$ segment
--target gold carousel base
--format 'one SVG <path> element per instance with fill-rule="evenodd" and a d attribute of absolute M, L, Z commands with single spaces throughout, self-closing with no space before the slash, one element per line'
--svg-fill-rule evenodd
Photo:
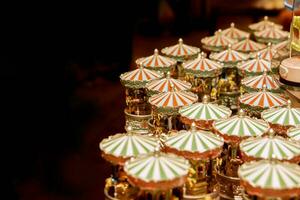
<path fill-rule="evenodd" d="M 217 178 L 219 189 L 219 196 L 220 200 L 229 200 L 242 199 L 241 191 L 240 180 L 238 177 L 233 177 L 225 175 L 221 173 L 217 173 Z"/>
<path fill-rule="evenodd" d="M 130 126 L 132 129 L 133 130 L 145 130 L 145 132 L 149 132 L 147 131 L 149 127 L 148 126 L 148 121 L 151 117 L 151 114 L 141 115 L 137 115 L 129 113 L 126 109 L 124 110 L 126 122 L 125 129 Z"/>
<path fill-rule="evenodd" d="M 197 195 L 185 194 L 184 192 L 183 196 L 183 200 L 219 200 L 219 196 L 217 192 L 212 192 L 214 193 L 202 194 Z"/>

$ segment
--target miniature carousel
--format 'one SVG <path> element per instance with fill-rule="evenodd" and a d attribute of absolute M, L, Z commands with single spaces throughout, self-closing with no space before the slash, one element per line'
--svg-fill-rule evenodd
<path fill-rule="evenodd" d="M 247 39 L 245 38 L 249 38 L 250 34 L 250 33 L 247 32 L 239 29 L 235 27 L 235 24 L 233 23 L 231 23 L 229 28 L 226 29 L 222 31 L 222 34 L 227 37 L 237 40 L 241 41 L 242 40 Z"/>
<path fill-rule="evenodd" d="M 261 31 L 255 32 L 254 35 L 257 41 L 261 43 L 274 43 L 276 44 L 281 42 L 287 39 L 289 35 L 289 32 L 281 30 L 276 27 L 274 23 L 270 25 L 271 26 Z"/>
<path fill-rule="evenodd" d="M 247 194 L 242 197 L 246 200 L 252 200 L 256 199 L 261 200 L 271 199 L 286 200 L 299 200 L 300 194 L 300 166 L 296 164 L 286 162 L 282 162 L 274 160 L 262 160 L 260 161 L 254 161 L 243 164 L 239 169 L 239 176 L 241 180 L 241 184 L 244 188 Z"/>
<path fill-rule="evenodd" d="M 242 160 L 245 162 L 249 162 L 255 160 L 270 159 L 289 162 L 298 163 L 300 162 L 300 149 L 299 145 L 296 141 L 292 140 L 276 135 L 272 128 L 267 132 L 269 133 L 261 137 L 249 138 L 245 140 L 240 143 L 240 149 Z"/>
<path fill-rule="evenodd" d="M 257 92 L 246 93 L 246 94 L 240 96 L 239 101 L 240 107 L 245 110 L 246 113 L 250 116 L 260 118 L 261 116 L 261 112 L 270 108 L 278 107 L 282 107 L 287 105 L 287 99 L 277 93 L 273 93 L 268 91 L 267 92 L 266 85 L 263 85 L 263 89 L 261 91 Z"/>
<path fill-rule="evenodd" d="M 200 48 L 184 44 L 182 39 L 181 38 L 178 40 L 178 44 L 168 47 L 163 48 L 161 51 L 163 54 L 167 56 L 176 60 L 177 62 L 174 77 L 177 78 L 181 79 L 184 78 L 184 75 L 182 67 L 182 63 L 189 60 L 195 59 L 200 52 Z"/>
<path fill-rule="evenodd" d="M 227 144 L 224 147 L 223 152 L 221 157 L 218 171 L 217 175 L 217 179 L 219 184 L 219 195 L 221 199 L 232 199 L 237 198 L 241 196 L 240 192 L 241 188 L 239 182 L 240 181 L 237 175 L 238 168 L 243 162 L 239 154 L 239 143 L 244 139 L 249 137 L 253 137 L 260 136 L 264 134 L 268 131 L 269 127 L 268 123 L 261 120 L 255 119 L 245 115 L 246 114 L 243 110 L 239 110 L 238 115 L 225 119 L 218 120 L 213 123 L 213 128 L 214 132 L 222 136 Z"/>
<path fill-rule="evenodd" d="M 176 45 L 163 48 L 160 55 L 156 48 L 154 54 L 136 60 L 138 68 L 120 75 L 121 82 L 126 90 L 126 106 L 124 112 L 126 117 L 125 132 L 104 138 L 99 145 L 102 157 L 112 164 L 112 175 L 106 179 L 104 191 L 106 200 L 227 200 L 300 200 L 300 108 L 294 108 L 288 99 L 295 100 L 289 95 L 288 90 L 300 91 L 299 16 L 294 16 L 291 29 L 291 35 L 282 30 L 283 26 L 270 22 L 267 16 L 260 22 L 249 25 L 251 33 L 238 29 L 233 22 L 228 29 L 215 31 L 215 35 L 206 37 L 201 40 L 202 46 L 208 55 L 200 52 L 200 48 L 184 44 L 181 38 Z"/>
<path fill-rule="evenodd" d="M 269 75 L 266 72 L 266 70 L 262 75 L 246 77 L 247 78 L 242 79 L 241 84 L 243 91 L 250 93 L 251 92 L 257 92 L 262 90 L 264 85 L 266 86 L 266 90 L 275 93 L 279 93 L 283 92 L 279 84 L 274 77 L 275 76 Z"/>
<path fill-rule="evenodd" d="M 239 75 L 242 77 L 252 76 L 259 75 L 263 74 L 264 72 L 271 73 L 272 69 L 271 66 L 271 62 L 264 59 L 262 57 L 260 53 L 257 53 L 256 58 L 243 62 L 242 62 L 237 66 Z"/>
<path fill-rule="evenodd" d="M 126 161 L 132 157 L 142 154 L 146 154 L 154 151 L 159 145 L 159 141 L 157 138 L 145 135 L 138 134 L 129 127 L 128 128 L 128 132 L 111 136 L 102 140 L 99 145 L 101 152 L 102 157 L 106 160 L 112 164 L 112 176 L 106 179 L 106 182 L 104 190 L 105 195 L 108 200 L 119 199 L 135 199 L 138 193 L 139 192 L 137 188 L 131 186 L 128 181 L 128 178 L 124 172 L 124 168 L 123 167 Z"/>
<path fill-rule="evenodd" d="M 196 124 L 197 128 L 204 130 L 212 130 L 212 123 L 216 120 L 229 118 L 232 112 L 229 108 L 228 108 L 224 106 L 212 103 L 209 102 L 209 98 L 208 96 L 204 96 L 203 101 L 202 103 L 197 103 L 187 106 L 182 107 L 179 111 L 180 117 L 180 119 L 185 125 L 187 127 L 191 126 L 194 122 Z"/>
<path fill-rule="evenodd" d="M 184 91 L 180 91 L 175 89 L 174 85 L 171 86 L 171 91 L 157 94 L 154 95 L 149 98 L 149 102 L 152 106 L 152 120 L 149 121 L 149 125 L 151 128 L 151 132 L 156 135 L 160 135 L 169 131 L 181 129 L 178 112 L 179 108 L 183 106 L 190 105 L 198 101 L 198 96 L 191 92 Z"/>
<path fill-rule="evenodd" d="M 126 107 L 124 111 L 126 118 L 126 126 L 130 126 L 134 129 L 147 129 L 147 124 L 148 120 L 151 116 L 151 107 L 148 102 L 148 99 L 145 87 L 148 82 L 152 80 L 162 78 L 162 74 L 147 69 L 141 66 L 139 68 L 129 72 L 120 75 L 121 83 L 125 86 L 126 102 Z"/>
<path fill-rule="evenodd" d="M 165 92 L 171 92 L 173 89 L 177 91 L 190 91 L 192 87 L 192 86 L 189 82 L 177 79 L 171 78 L 170 73 L 168 71 L 166 77 L 161 79 L 150 81 L 146 86 L 147 93 L 149 97 L 155 94 L 157 94 Z"/>
<path fill-rule="evenodd" d="M 205 54 L 202 52 L 195 60 L 189 61 L 185 63 L 183 63 L 183 68 L 186 75 L 185 76 L 185 80 L 191 83 L 192 85 L 192 89 L 191 91 L 198 95 L 199 99 L 202 99 L 203 95 L 209 95 L 212 101 L 216 101 L 218 98 L 218 86 L 219 76 L 221 75 L 222 71 L 222 64 L 219 63 L 211 60 L 205 57 Z"/>
<path fill-rule="evenodd" d="M 239 84 L 240 82 L 240 78 L 238 77 L 237 68 L 236 68 L 238 64 L 239 63 L 248 59 L 249 57 L 248 55 L 234 50 L 232 49 L 231 45 L 228 45 L 228 49 L 221 52 L 217 53 L 210 54 L 210 58 L 213 60 L 223 63 L 223 70 L 222 77 L 219 82 L 218 85 L 219 92 L 218 92 L 221 103 L 221 104 L 229 107 L 233 110 L 236 110 L 238 106 L 238 97 L 240 94 Z"/>
<path fill-rule="evenodd" d="M 165 153 L 158 151 L 148 154 L 144 155 L 140 155 L 127 161 L 124 166 L 124 170 L 129 182 L 134 186 L 140 190 L 140 192 L 137 197 L 133 198 L 136 200 L 158 200 L 163 199 L 165 200 L 182 199 L 182 187 L 186 182 L 188 175 L 190 165 L 188 161 L 182 157 L 177 156 L 173 154 Z"/>
<path fill-rule="evenodd" d="M 253 53 L 263 49 L 266 47 L 264 44 L 258 43 L 250 39 L 249 36 L 247 37 L 241 41 L 232 45 L 232 49 L 233 49 L 240 52 L 245 53 Z"/>
<path fill-rule="evenodd" d="M 263 20 L 259 22 L 252 24 L 249 25 L 249 29 L 254 32 L 255 31 L 262 31 L 271 27 L 274 27 L 278 29 L 282 29 L 283 27 L 282 25 L 276 24 L 273 22 L 269 20 L 268 16 L 265 16 Z"/>
<path fill-rule="evenodd" d="M 204 49 L 209 52 L 218 52 L 222 51 L 227 48 L 228 45 L 233 44 L 237 42 L 237 40 L 231 38 L 226 36 L 223 34 L 221 29 L 217 30 L 219 31 L 216 31 L 214 36 L 204 37 L 206 38 L 201 39 L 201 43 L 202 43 Z"/>
<path fill-rule="evenodd" d="M 210 132 L 199 130 L 196 129 L 195 123 L 193 123 L 190 130 L 182 130 L 178 132 L 175 132 L 168 136 L 164 142 L 164 151 L 176 154 L 176 155 L 181 156 L 189 160 L 191 167 L 189 171 L 189 175 L 184 187 L 183 194 L 183 199 L 187 200 L 204 199 L 218 199 L 217 191 L 215 187 L 216 183 L 215 177 L 216 173 L 216 168 L 217 162 L 216 158 L 220 156 L 224 142 L 222 138 Z"/>
<path fill-rule="evenodd" d="M 136 60 L 136 64 L 139 66 L 142 66 L 148 69 L 157 71 L 161 72 L 165 74 L 169 72 L 171 74 L 177 73 L 175 71 L 176 64 L 176 60 L 175 60 L 171 58 L 160 55 L 159 56 L 159 52 L 156 48 L 153 55 L 147 57 L 143 57 Z"/>
<path fill-rule="evenodd" d="M 288 99 L 287 107 L 269 109 L 261 113 L 261 117 L 270 124 L 270 125 L 274 130 L 277 133 L 286 136 L 287 132 L 287 130 L 291 127 L 295 127 L 299 125 L 300 125 L 300 108 L 292 108 L 290 99 L 289 101 Z"/>

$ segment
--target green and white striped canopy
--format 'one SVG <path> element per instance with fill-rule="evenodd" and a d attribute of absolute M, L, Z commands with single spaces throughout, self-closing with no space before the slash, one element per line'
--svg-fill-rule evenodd
<path fill-rule="evenodd" d="M 261 115 L 263 119 L 270 123 L 275 124 L 286 126 L 298 126 L 296 125 L 300 124 L 300 108 L 292 108 L 290 104 L 290 101 L 288 101 L 288 106 L 286 107 L 284 107 L 269 109 L 263 112 L 262 113 Z"/>
<path fill-rule="evenodd" d="M 251 157 L 261 159 L 271 159 L 286 160 L 290 160 L 296 157 L 296 156 L 300 156 L 300 144 L 294 141 L 286 139 L 282 137 L 278 136 L 266 136 L 264 137 L 250 138 L 245 140 L 240 143 L 240 150 L 248 156 Z"/>
<path fill-rule="evenodd" d="M 128 158 L 142 154 L 146 154 L 152 152 L 159 146 L 159 142 L 157 138 L 146 135 L 143 135 L 131 133 L 126 133 L 128 134 L 117 134 L 104 139 L 100 142 L 99 146 L 100 148 L 104 153 L 118 157 Z"/>
<path fill-rule="evenodd" d="M 289 163 L 285 162 L 278 162 L 263 160 L 259 161 L 245 163 L 239 167 L 238 173 L 240 178 L 250 184 L 252 187 L 264 189 L 273 189 L 277 190 L 294 189 L 300 189 L 300 167 L 296 164 Z"/>
<path fill-rule="evenodd" d="M 290 128 L 287 133 L 287 134 L 290 138 L 295 140 L 300 141 L 300 127 L 292 127 L 294 128 Z"/>
<path fill-rule="evenodd" d="M 168 181 L 183 177 L 187 175 L 190 165 L 188 161 L 182 157 L 177 156 L 173 154 L 169 154 L 160 152 L 156 152 L 151 154 L 139 156 L 133 159 L 129 160 L 125 163 L 124 170 L 128 175 L 136 179 L 143 180 L 141 181 L 148 182 L 152 181 L 155 182 Z"/>
<path fill-rule="evenodd" d="M 228 118 L 231 114 L 231 110 L 228 108 L 224 106 L 210 103 L 196 103 L 191 105 L 180 108 L 179 112 L 182 117 L 185 117 L 192 120 L 215 120 L 219 119 Z"/>
<path fill-rule="evenodd" d="M 219 136 L 214 134 L 211 132 L 199 130 L 192 129 L 190 130 L 182 130 L 177 133 L 173 135 L 168 136 L 164 143 L 167 146 L 176 149 L 180 151 L 194 152 L 203 153 L 207 151 L 210 151 L 215 149 L 220 148 L 223 146 L 224 142 L 223 138 L 219 137 Z"/>
<path fill-rule="evenodd" d="M 227 119 L 223 119 L 216 121 L 213 125 L 214 129 L 218 131 L 220 134 L 228 136 L 247 137 L 254 136 L 258 136 L 262 135 L 268 131 L 269 127 L 268 123 L 264 122 L 266 121 L 251 118 L 247 116 L 240 116 L 236 115 Z"/>

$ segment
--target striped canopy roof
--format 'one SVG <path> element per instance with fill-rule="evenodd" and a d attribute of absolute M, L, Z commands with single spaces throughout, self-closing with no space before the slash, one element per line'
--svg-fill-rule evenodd
<path fill-rule="evenodd" d="M 146 85 L 146 87 L 149 91 L 158 92 L 170 92 L 174 89 L 172 89 L 173 86 L 176 91 L 180 91 L 182 90 L 186 91 L 191 89 L 192 85 L 188 82 L 177 79 L 171 78 L 169 76 L 166 78 L 161 79 L 157 80 L 154 80 L 150 82 Z"/>
<path fill-rule="evenodd" d="M 287 134 L 290 138 L 295 140 L 300 141 L 300 127 L 298 126 L 299 127 L 294 127 L 290 128 L 287 132 Z"/>
<path fill-rule="evenodd" d="M 199 52 L 200 54 L 200 48 L 192 46 L 191 46 L 184 44 L 182 39 L 180 38 L 178 42 L 178 44 L 168 47 L 166 47 L 161 50 L 163 54 L 164 54 L 171 57 L 181 57 L 197 55 Z"/>
<path fill-rule="evenodd" d="M 262 118 L 270 123 L 275 124 L 286 126 L 296 126 L 300 124 L 300 108 L 292 108 L 290 104 L 291 104 L 289 100 L 287 103 L 288 105 L 287 107 L 277 108 L 270 109 L 265 111 L 261 113 Z"/>
<path fill-rule="evenodd" d="M 239 70 L 244 71 L 250 72 L 253 73 L 261 73 L 265 71 L 271 71 L 271 62 L 263 59 L 263 58 L 260 57 L 262 56 L 258 56 L 255 58 L 241 63 L 237 66 Z"/>
<path fill-rule="evenodd" d="M 136 179 L 141 180 L 145 182 L 155 182 L 168 181 L 183 177 L 187 175 L 190 165 L 188 161 L 182 157 L 177 156 L 173 154 L 168 154 L 160 152 L 156 152 L 151 154 L 146 155 L 142 155 L 130 160 L 125 163 L 124 170 L 128 175 Z"/>
<path fill-rule="evenodd" d="M 131 133 L 126 133 L 124 134 L 117 134 L 104 139 L 100 142 L 99 146 L 101 150 L 105 153 L 116 157 L 120 157 L 127 158 L 135 156 L 142 154 L 146 154 L 152 152 L 154 152 L 155 148 L 157 148 L 159 144 L 159 142 L 157 138 L 146 135 L 137 134 Z"/>
<path fill-rule="evenodd" d="M 177 108 L 182 106 L 189 105 L 197 101 L 198 100 L 198 96 L 195 94 L 191 92 L 183 91 L 174 91 L 174 90 L 170 92 L 161 93 L 154 95 L 149 98 L 149 103 L 154 106 L 159 108 L 160 107 L 164 107 L 162 108 L 168 107 L 173 108 Z"/>
<path fill-rule="evenodd" d="M 214 134 L 211 132 L 200 130 L 196 130 L 196 128 L 192 128 L 191 130 L 182 130 L 175 134 L 168 136 L 164 143 L 167 146 L 171 148 L 177 149 L 178 151 L 193 152 L 203 153 L 205 152 L 214 150 L 222 147 L 224 143 L 223 138 L 219 137 L 219 136 Z"/>
<path fill-rule="evenodd" d="M 215 120 L 224 118 L 228 118 L 231 114 L 231 110 L 228 108 L 224 106 L 216 104 L 208 103 L 196 103 L 191 105 L 180 108 L 179 112 L 182 117 L 185 117 L 192 120 Z"/>
<path fill-rule="evenodd" d="M 261 38 L 272 39 L 276 39 L 281 40 L 285 39 L 289 36 L 289 32 L 285 31 L 279 29 L 274 26 L 271 26 L 261 31 L 257 32 L 254 33 L 255 36 Z"/>
<path fill-rule="evenodd" d="M 197 58 L 193 60 L 183 64 L 183 68 L 187 70 L 197 71 L 202 72 L 213 71 L 222 69 L 222 65 L 219 63 L 211 60 L 205 57 L 204 53 L 201 53 Z"/>
<path fill-rule="evenodd" d="M 248 105 L 253 107 L 268 108 L 283 106 L 287 105 L 287 100 L 279 95 L 274 93 L 263 90 L 264 91 L 255 92 L 251 93 L 247 93 L 243 95 L 239 98 L 240 103 Z"/>
<path fill-rule="evenodd" d="M 274 77 L 266 74 L 265 72 L 264 74 L 256 76 L 251 77 L 247 77 L 243 79 L 242 79 L 241 83 L 242 85 L 253 89 L 257 89 L 259 90 L 263 89 L 264 84 L 265 85 L 267 90 L 278 90 L 280 87 Z"/>
<path fill-rule="evenodd" d="M 226 47 L 230 44 L 234 44 L 236 41 L 236 40 L 226 36 L 222 33 L 221 29 L 217 30 L 219 31 L 216 31 L 214 36 L 206 37 L 201 39 L 201 43 L 204 45 L 214 47 L 221 47 L 225 48 Z"/>
<path fill-rule="evenodd" d="M 272 47 L 271 43 L 269 43 L 267 48 L 264 49 L 259 51 L 255 56 L 259 55 L 258 58 L 259 57 L 265 60 L 269 61 L 273 60 L 271 59 L 276 56 L 277 50 Z"/>
<path fill-rule="evenodd" d="M 128 72 L 126 72 L 120 75 L 120 77 L 122 84 L 126 87 L 134 87 L 133 83 L 134 84 L 136 83 L 140 84 L 137 86 L 143 87 L 147 84 L 146 83 L 152 80 L 158 79 L 163 77 L 163 75 L 157 72 L 150 70 L 147 69 L 143 67 L 140 67 L 136 69 Z"/>
<path fill-rule="evenodd" d="M 249 52 L 254 52 L 264 49 L 266 46 L 263 44 L 255 42 L 252 40 L 250 40 L 247 36 L 247 38 L 239 42 L 232 45 L 232 49 L 234 49 L 234 50 L 246 53 Z"/>
<path fill-rule="evenodd" d="M 210 53 L 210 58 L 214 60 L 219 61 L 223 63 L 239 62 L 242 61 L 247 60 L 249 56 L 246 54 L 236 51 L 231 48 L 231 45 L 229 45 L 227 50 L 225 50 L 219 53 L 211 54 Z"/>
<path fill-rule="evenodd" d="M 280 162 L 264 160 L 259 161 L 255 161 L 242 164 L 238 170 L 238 174 L 242 181 L 247 182 L 251 186 L 255 188 L 266 189 L 285 190 L 286 189 L 300 189 L 300 167 L 296 164 L 284 162 Z"/>
<path fill-rule="evenodd" d="M 268 123 L 267 123 L 262 120 L 251 118 L 247 116 L 241 115 L 236 115 L 227 119 L 223 119 L 216 121 L 213 125 L 214 129 L 220 134 L 226 136 L 230 136 L 237 137 L 241 138 L 254 136 L 258 136 L 262 135 L 268 131 L 269 127 Z"/>
<path fill-rule="evenodd" d="M 298 156 L 300 156 L 300 144 L 294 141 L 286 139 L 282 137 L 278 136 L 263 136 L 265 137 L 250 138 L 245 140 L 240 143 L 240 150 L 247 156 L 259 159 L 269 159 L 286 160 L 290 160 Z"/>
<path fill-rule="evenodd" d="M 143 67 L 154 68 L 168 68 L 175 65 L 176 64 L 176 60 L 172 59 L 171 58 L 160 55 L 159 56 L 159 52 L 156 48 L 153 55 L 146 57 L 140 58 L 136 60 L 136 64 L 140 66 L 141 64 Z"/>
<path fill-rule="evenodd" d="M 278 50 L 285 48 L 288 49 L 288 48 L 290 44 L 290 40 L 286 39 L 288 40 L 285 40 L 277 44 L 273 45 L 273 49 Z"/>
<path fill-rule="evenodd" d="M 273 22 L 269 21 L 268 17 L 266 15 L 263 20 L 257 23 L 256 23 L 249 25 L 249 28 L 252 30 L 256 31 L 260 31 L 265 30 L 265 29 L 270 27 L 273 26 L 278 29 L 282 29 L 282 26 L 278 24 L 274 24 Z"/>
<path fill-rule="evenodd" d="M 236 28 L 234 23 L 231 23 L 229 28 L 226 29 L 222 31 L 222 34 L 230 38 L 235 39 L 241 40 L 242 39 L 246 38 L 250 36 L 250 33 L 246 32 Z"/>

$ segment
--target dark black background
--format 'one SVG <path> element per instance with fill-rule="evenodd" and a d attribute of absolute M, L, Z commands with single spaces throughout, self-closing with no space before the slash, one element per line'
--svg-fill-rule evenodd
<path fill-rule="evenodd" d="M 131 40 L 133 28 L 135 21 L 135 1 L 107 1 L 89 2 L 85 1 L 77 2 L 52 2 L 26 2 L 20 3 L 14 2 L 1 6 L 1 62 L 1 109 L 2 121 L 1 129 L 3 153 L 5 160 L 0 162 L 6 167 L 2 174 L 9 178 L 2 182 L 8 186 L 7 190 L 9 199 L 17 199 L 18 197 L 15 187 L 19 182 L 34 174 L 37 160 L 41 158 L 49 165 L 49 178 L 55 175 L 55 159 L 60 156 L 62 152 L 77 148 L 78 144 L 76 137 L 77 127 L 73 124 L 82 119 L 82 113 L 76 115 L 70 106 L 70 98 L 76 86 L 76 82 L 69 69 L 74 63 L 88 68 L 96 64 L 102 66 L 116 65 L 116 71 L 110 72 L 112 77 L 116 74 L 128 69 L 131 52 Z"/>

